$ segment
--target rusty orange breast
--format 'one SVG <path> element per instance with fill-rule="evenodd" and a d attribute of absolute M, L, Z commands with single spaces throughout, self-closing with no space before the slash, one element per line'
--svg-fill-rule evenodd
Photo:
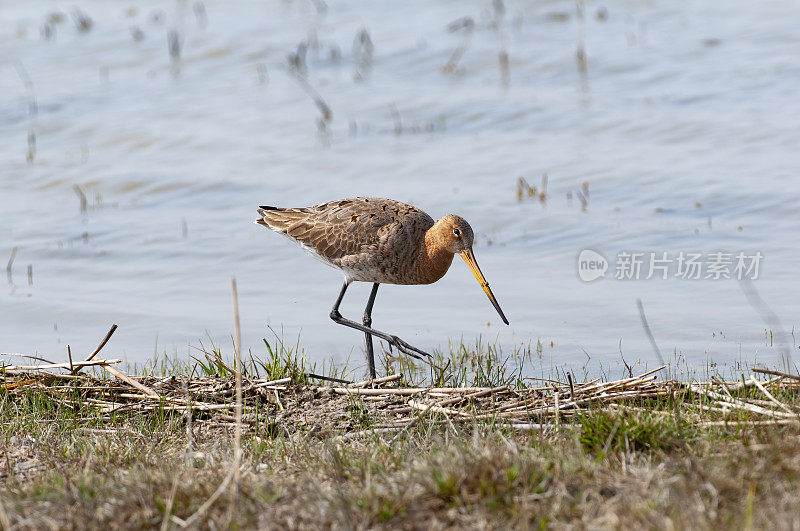
<path fill-rule="evenodd" d="M 433 227 L 425 234 L 424 244 L 421 248 L 417 263 L 417 273 L 420 284 L 428 284 L 436 282 L 444 276 L 448 270 L 452 262 L 454 254 L 445 248 L 441 239 L 437 237 L 437 232 Z"/>

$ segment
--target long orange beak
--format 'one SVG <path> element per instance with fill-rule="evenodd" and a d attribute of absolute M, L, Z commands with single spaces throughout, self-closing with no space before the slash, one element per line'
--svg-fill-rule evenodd
<path fill-rule="evenodd" d="M 498 303 L 477 263 L 471 248 L 459 253 L 459 254 L 466 263 L 476 278 L 504 323 L 508 325 L 509 323 Z"/>

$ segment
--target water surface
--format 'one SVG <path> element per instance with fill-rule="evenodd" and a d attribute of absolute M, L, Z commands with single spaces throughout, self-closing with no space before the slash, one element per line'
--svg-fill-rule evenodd
<path fill-rule="evenodd" d="M 778 336 L 799 356 L 792 330 L 800 323 L 797 264 L 800 139 L 798 4 L 754 3 L 735 0 L 722 10 L 703 2 L 589 2 L 582 18 L 574 2 L 448 2 L 235 2 L 24 2 L 0 6 L 0 256 L 19 248 L 0 305 L 0 350 L 63 357 L 68 343 L 74 352 L 90 351 L 113 322 L 120 326 L 106 352 L 139 363 L 157 352 L 184 355 L 206 335 L 228 346 L 232 329 L 229 278 L 237 277 L 245 347 L 257 351 L 270 326 L 292 343 L 298 338 L 311 359 L 350 360 L 363 370 L 361 334 L 333 324 L 327 315 L 340 287 L 340 274 L 307 257 L 289 242 L 253 224 L 256 205 L 302 206 L 355 195 L 384 196 L 412 203 L 436 217 L 453 211 L 469 220 L 476 232 L 476 256 L 512 325 L 504 327 L 466 267 L 457 260 L 448 276 L 430 287 L 382 286 L 374 312 L 374 324 L 428 350 L 480 336 L 507 349 L 541 341 L 544 365 L 616 367 L 621 360 L 657 363 L 635 305 L 640 297 L 662 354 L 701 367 L 709 359 L 728 364 L 756 360 L 779 365 Z M 575 260 L 585 247 L 598 251 L 612 262 L 620 251 L 761 253 L 764 257 L 754 288 L 780 320 L 784 335 L 750 304 L 736 280 L 579 280 Z M 370 287 L 355 284 L 344 301 L 343 314 L 359 317 Z M 516 194 L 519 176 L 541 189 L 542 175 L 549 176 L 545 200 Z M 80 32 L 74 9 L 91 18 L 91 28 Z M 32 109 L 22 70 L 31 79 L 37 107 Z M 314 96 L 321 96 L 333 115 L 326 122 Z M 168 43 L 171 32 L 181 50 L 171 58 Z M 579 47 L 585 51 L 585 71 L 577 58 Z M 76 185 L 88 199 L 83 212 Z"/>

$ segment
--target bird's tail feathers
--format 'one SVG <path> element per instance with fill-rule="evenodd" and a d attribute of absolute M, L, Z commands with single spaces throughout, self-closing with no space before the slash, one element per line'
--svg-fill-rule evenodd
<path fill-rule="evenodd" d="M 281 233 L 287 234 L 290 228 L 303 221 L 307 218 L 309 214 L 306 209 L 288 208 L 283 208 L 271 206 L 260 206 L 258 212 L 261 218 L 256 220 L 256 223 Z"/>

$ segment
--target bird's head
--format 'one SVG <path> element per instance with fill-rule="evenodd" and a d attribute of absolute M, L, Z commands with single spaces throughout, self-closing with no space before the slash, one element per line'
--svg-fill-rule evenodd
<path fill-rule="evenodd" d="M 457 215 L 449 214 L 442 218 L 436 223 L 435 227 L 440 246 L 453 254 L 458 254 L 472 248 L 474 237 L 473 230 L 467 221 Z"/>
<path fill-rule="evenodd" d="M 467 221 L 456 215 L 448 214 L 435 223 L 431 229 L 438 244 L 442 248 L 453 254 L 458 254 L 465 261 L 505 324 L 510 324 L 500 307 L 476 261 L 472 248 L 474 240 L 474 234 L 473 230 Z"/>

